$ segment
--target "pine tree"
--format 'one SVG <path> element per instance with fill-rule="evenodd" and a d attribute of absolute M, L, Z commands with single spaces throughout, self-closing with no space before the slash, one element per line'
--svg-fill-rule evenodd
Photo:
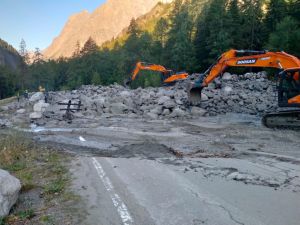
<path fill-rule="evenodd" d="M 35 50 L 33 58 L 33 63 L 41 63 L 43 60 L 43 55 L 40 50 L 39 48 L 35 48 Z"/>
<path fill-rule="evenodd" d="M 244 4 L 241 7 L 242 14 L 241 35 L 243 42 L 242 48 L 245 49 L 262 49 L 267 37 L 263 19 L 264 14 L 263 13 L 263 1 L 261 0 L 244 0 Z"/>
<path fill-rule="evenodd" d="M 282 21 L 277 24 L 276 29 L 273 33 L 271 33 L 268 44 L 268 48 L 271 50 L 275 51 L 279 51 L 283 50 L 291 54 L 293 54 L 299 57 L 300 57 L 300 45 L 296 43 L 300 43 L 300 30 L 299 26 L 297 29 L 297 20 L 293 18 L 290 16 L 287 17 L 285 17 Z"/>
<path fill-rule="evenodd" d="M 287 2 L 284 0 L 270 0 L 269 4 L 267 6 L 266 22 L 266 26 L 269 32 L 273 32 L 276 28 L 276 25 L 286 16 L 287 8 Z"/>
<path fill-rule="evenodd" d="M 162 48 L 164 48 L 166 42 L 168 30 L 168 23 L 166 19 L 164 18 L 160 18 L 155 27 L 154 34 L 154 38 L 160 43 Z"/>
<path fill-rule="evenodd" d="M 300 26 L 300 1 L 298 0 L 288 0 L 288 15 L 292 16 L 292 17 L 298 21 L 298 26 Z"/>
<path fill-rule="evenodd" d="M 97 52 L 99 48 L 98 47 L 95 41 L 90 37 L 89 38 L 84 45 L 81 51 L 80 50 L 81 55 L 85 55 L 90 54 Z"/>
<path fill-rule="evenodd" d="M 132 17 L 130 24 L 128 28 L 128 33 L 130 36 L 137 37 L 139 36 L 141 32 L 135 19 L 133 18 Z"/>
<path fill-rule="evenodd" d="M 81 53 L 81 48 L 80 43 L 78 40 L 76 43 L 74 52 L 72 58 L 74 58 L 79 57 Z"/>
<path fill-rule="evenodd" d="M 26 43 L 24 39 L 21 39 L 19 53 L 22 58 L 24 63 L 27 64 L 31 63 L 30 62 L 30 58 L 26 47 Z"/>
<path fill-rule="evenodd" d="M 242 39 L 240 30 L 241 28 L 241 17 L 240 12 L 239 1 L 237 0 L 230 0 L 229 3 L 229 5 L 226 17 L 227 20 L 225 26 L 226 27 L 228 31 L 228 35 L 229 35 L 231 40 L 230 47 L 233 48 L 238 49 L 242 48 Z"/>
<path fill-rule="evenodd" d="M 193 46 L 192 37 L 193 24 L 190 15 L 189 16 L 187 5 L 182 4 L 182 0 L 175 1 L 175 5 L 174 9 L 171 14 L 171 28 L 168 34 L 168 40 L 166 44 L 166 51 L 165 60 L 170 67 L 178 71 L 181 70 L 191 70 L 194 62 L 194 50 Z"/>
<path fill-rule="evenodd" d="M 22 39 L 20 45 L 19 53 L 22 59 L 20 66 L 20 80 L 18 81 L 19 85 L 23 91 L 27 83 L 29 83 L 30 82 L 25 80 L 28 79 L 28 65 L 30 62 L 30 60 L 28 52 L 26 48 L 26 43 L 24 39 Z"/>
<path fill-rule="evenodd" d="M 92 81 L 91 81 L 93 85 L 101 85 L 102 83 L 100 74 L 97 72 L 93 72 L 92 79 Z"/>

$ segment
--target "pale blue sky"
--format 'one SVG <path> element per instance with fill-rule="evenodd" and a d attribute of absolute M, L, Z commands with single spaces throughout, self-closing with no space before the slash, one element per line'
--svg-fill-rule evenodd
<path fill-rule="evenodd" d="M 43 49 L 49 46 L 53 39 L 55 37 L 59 34 L 70 15 L 81 11 L 85 9 L 91 12 L 107 0 L 0 0 L 0 38 L 12 44 L 17 49 L 19 49 L 19 43 L 23 37 L 27 45 L 27 48 L 31 50 L 37 47 Z"/>

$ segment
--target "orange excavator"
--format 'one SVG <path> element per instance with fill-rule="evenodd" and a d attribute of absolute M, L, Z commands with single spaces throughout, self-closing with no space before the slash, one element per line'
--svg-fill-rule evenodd
<path fill-rule="evenodd" d="M 142 70 L 156 71 L 161 72 L 161 78 L 163 85 L 171 85 L 175 83 L 180 80 L 184 80 L 189 76 L 188 73 L 184 72 L 181 72 L 175 73 L 171 70 L 167 69 L 163 66 L 149 63 L 142 62 L 138 62 L 136 65 L 134 70 L 133 73 L 129 79 L 125 81 L 125 86 L 127 86 L 133 81 L 137 78 L 138 73 Z"/>
<path fill-rule="evenodd" d="M 201 74 L 197 80 L 189 85 L 188 96 L 191 105 L 196 105 L 201 103 L 201 91 L 217 78 L 217 77 L 222 76 L 223 72 L 229 67 L 245 67 L 276 68 L 280 70 L 278 74 L 275 77 L 277 81 L 278 99 L 278 107 L 300 108 L 300 60 L 295 56 L 282 52 L 257 51 L 247 50 L 233 50 L 233 49 L 224 53 L 218 58 L 217 62 L 210 67 L 204 74 Z M 300 129 L 300 109 L 286 109 L 282 111 L 269 113 L 263 116 L 262 122 L 266 126 L 272 128 L 285 128 Z"/>

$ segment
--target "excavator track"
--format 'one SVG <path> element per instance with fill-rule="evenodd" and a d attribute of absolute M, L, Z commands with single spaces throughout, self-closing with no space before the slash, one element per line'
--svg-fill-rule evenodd
<path fill-rule="evenodd" d="M 288 110 L 290 111 L 285 111 L 270 113 L 263 116 L 262 121 L 263 125 L 269 128 L 288 129 L 300 130 L 300 110 Z"/>

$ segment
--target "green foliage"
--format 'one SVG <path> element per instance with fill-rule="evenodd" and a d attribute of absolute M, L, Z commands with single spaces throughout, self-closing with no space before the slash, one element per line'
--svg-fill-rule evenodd
<path fill-rule="evenodd" d="M 92 76 L 92 84 L 97 85 L 101 85 L 102 83 L 100 74 L 96 72 L 94 72 Z"/>
<path fill-rule="evenodd" d="M 43 61 L 38 48 L 36 51 L 34 63 L 30 65 L 23 64 L 19 73 L 9 71 L 5 68 L 0 68 L 0 98 L 6 97 L 23 88 L 36 90 L 40 84 L 50 90 L 59 90 L 74 89 L 84 84 L 107 85 L 117 82 L 122 84 L 125 79 L 131 76 L 132 71 L 137 61 L 143 61 L 163 65 L 176 71 L 203 72 L 213 63 L 220 54 L 232 48 L 237 49 L 247 49 L 260 50 L 267 46 L 271 50 L 282 50 L 300 57 L 300 1 L 296 0 L 177 0 L 170 4 L 159 4 L 148 15 L 138 19 L 132 19 L 126 33 L 106 43 L 100 49 L 91 37 L 81 49 L 80 42 L 75 45 L 73 58 Z M 161 82 L 160 77 L 157 73 L 141 72 L 141 76 L 134 82 L 134 87 L 158 86 Z M 25 43 L 22 48 L 25 52 Z"/>
<path fill-rule="evenodd" d="M 20 219 L 22 220 L 26 219 L 30 219 L 34 217 L 35 215 L 34 211 L 33 209 L 29 209 L 27 210 L 18 212 L 18 214 L 17 214 Z"/>
<path fill-rule="evenodd" d="M 299 23 L 293 18 L 289 16 L 284 18 L 281 22 L 277 24 L 276 29 L 273 33 L 271 33 L 268 44 L 268 48 L 271 50 L 276 51 L 283 50 L 289 53 L 300 56 L 300 45 L 295 43 L 300 43 L 300 30 Z"/>

